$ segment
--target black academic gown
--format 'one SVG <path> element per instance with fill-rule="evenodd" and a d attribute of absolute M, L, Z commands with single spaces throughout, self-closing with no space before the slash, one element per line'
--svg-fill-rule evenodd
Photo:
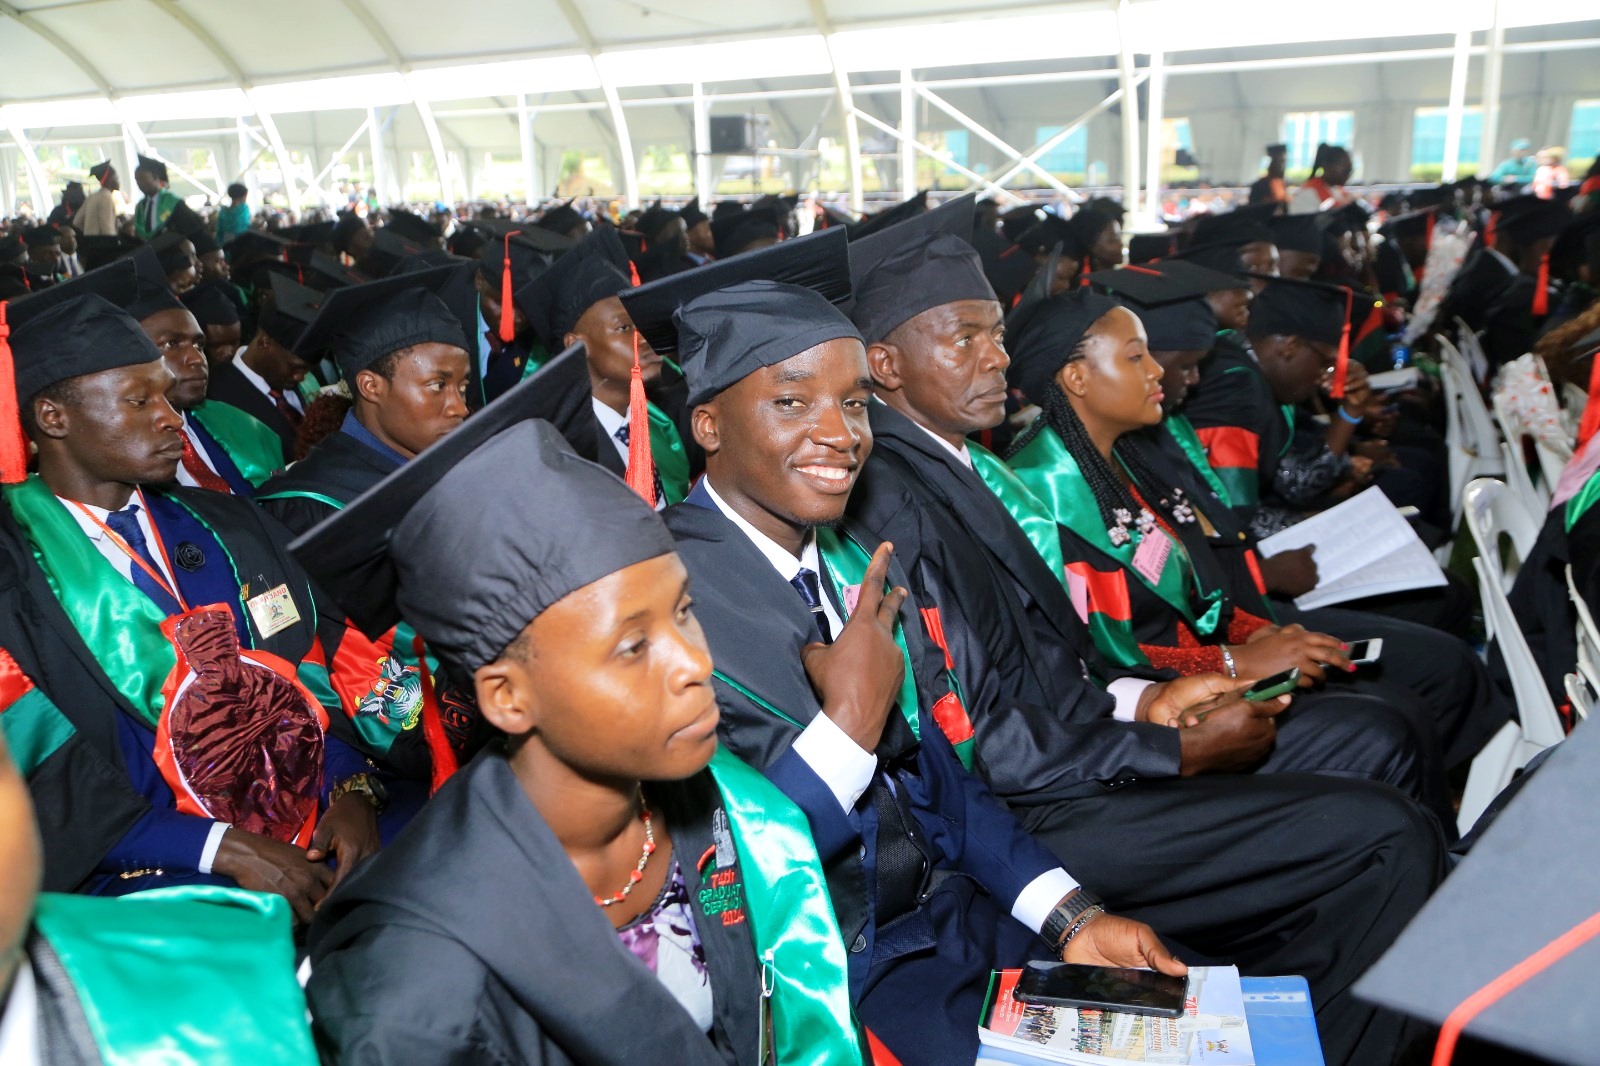
<path fill-rule="evenodd" d="M 285 462 L 295 454 L 296 430 L 284 417 L 269 397 L 262 393 L 230 361 L 211 366 L 206 397 L 232 405 L 254 418 L 276 434 L 282 443 Z"/>
<path fill-rule="evenodd" d="M 1481 245 L 1467 259 L 1450 284 L 1438 322 L 1443 326 L 1449 325 L 1453 317 L 1459 317 L 1474 331 L 1484 329 L 1489 311 L 1511 286 L 1518 275 L 1509 269 L 1503 261 Z"/>
<path fill-rule="evenodd" d="M 1565 522 L 1565 505 L 1548 512 L 1529 558 L 1523 560 L 1507 600 L 1556 707 L 1568 702 L 1564 679 L 1577 662 L 1576 613 L 1566 586 L 1566 566 L 1573 563 L 1574 583 L 1589 603 L 1596 603 L 1595 571 L 1600 562 L 1600 538 L 1595 538 L 1594 521 L 1586 515 L 1578 522 L 1580 537 L 1594 541 L 1581 557 L 1573 555 Z M 1491 663 L 1502 686 L 1510 692 L 1510 682 L 1497 650 L 1490 650 Z"/>
<path fill-rule="evenodd" d="M 648 1062 L 757 1066 L 760 970 L 747 922 L 727 925 L 700 909 L 695 859 L 714 845 L 712 823 L 721 800 L 708 774 L 648 787 L 649 799 L 664 816 L 687 884 L 706 958 L 715 1007 L 714 1032 L 704 1035 L 653 974 L 626 950 L 499 750 L 490 748 L 442 789 L 399 841 L 360 869 L 322 905 L 308 935 L 312 972 L 307 991 L 323 1061 L 359 1066 L 400 1063 L 625 1066 Z"/>
<path fill-rule="evenodd" d="M 72 724 L 75 733 L 28 777 L 45 851 L 44 890 L 70 892 L 82 886 L 108 852 L 149 808 L 151 804 L 131 785 L 124 758 L 118 728 L 118 715 L 134 711 L 109 679 L 68 618 L 9 508 L 0 502 L 0 644 Z M 309 579 L 286 551 L 288 535 L 250 502 L 206 490 L 177 488 L 161 490 L 196 514 L 222 541 L 237 573 L 265 578 L 265 589 L 286 583 L 301 606 L 301 620 L 272 636 L 257 641 L 256 646 L 298 665 L 318 635 L 314 626 L 329 624 L 324 612 L 310 609 Z M 342 714 L 329 715 L 333 733 L 352 743 L 355 736 L 341 728 Z"/>

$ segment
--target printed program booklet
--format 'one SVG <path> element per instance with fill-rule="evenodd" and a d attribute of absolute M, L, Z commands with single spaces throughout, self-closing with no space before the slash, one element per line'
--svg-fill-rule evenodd
<path fill-rule="evenodd" d="M 992 976 L 979 1031 L 981 1044 L 1030 1056 L 1042 1063 L 1062 1063 L 1074 1066 L 1118 1066 L 1125 1063 L 1175 1064 L 1179 1066 L 1254 1066 L 1255 1060 L 1246 1021 L 1239 973 L 1236 967 L 1190 968 L 1184 1015 L 1175 1019 L 1023 1003 L 1013 995 L 1021 970 L 996 971 Z"/>

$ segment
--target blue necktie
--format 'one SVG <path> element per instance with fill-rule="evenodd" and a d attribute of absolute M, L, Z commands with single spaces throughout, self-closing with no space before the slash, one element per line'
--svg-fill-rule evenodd
<path fill-rule="evenodd" d="M 657 510 L 663 509 L 665 505 L 663 484 L 658 470 L 652 461 L 653 488 L 655 496 Z M 629 447 L 631 439 L 630 426 L 625 422 L 614 434 L 615 439 L 622 444 L 625 449 Z"/>
<path fill-rule="evenodd" d="M 163 571 L 153 556 L 137 519 L 138 504 L 130 504 L 127 508 L 109 513 L 105 524 L 122 538 L 124 542 L 158 573 Z M 183 609 L 176 599 L 142 567 L 135 563 L 130 567 L 133 584 L 144 593 L 169 616 L 181 613 Z"/>
<path fill-rule="evenodd" d="M 790 584 L 795 588 L 806 603 L 821 634 L 823 644 L 832 644 L 831 627 L 821 601 L 819 574 L 802 566 L 794 578 L 790 578 Z"/>

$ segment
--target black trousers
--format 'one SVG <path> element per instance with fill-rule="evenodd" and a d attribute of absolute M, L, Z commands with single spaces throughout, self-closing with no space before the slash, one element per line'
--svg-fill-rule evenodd
<path fill-rule="evenodd" d="M 1207 956 L 1238 965 L 1247 975 L 1304 975 L 1310 984 L 1328 1066 L 1382 1066 L 1392 1060 L 1407 1029 L 1404 1017 L 1356 1000 L 1349 987 L 1390 945 L 1445 874 L 1444 843 L 1437 820 L 1414 801 L 1385 785 L 1325 775 L 1259 774 L 1139 782 L 1090 797 L 1020 812 L 1034 835 L 1060 856 L 1066 869 L 1118 913 L 1147 922 L 1157 931 Z"/>

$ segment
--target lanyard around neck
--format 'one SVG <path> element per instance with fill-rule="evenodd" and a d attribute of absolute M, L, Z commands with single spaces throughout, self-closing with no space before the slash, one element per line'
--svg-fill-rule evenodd
<path fill-rule="evenodd" d="M 75 507 L 97 526 L 111 542 L 137 565 L 185 611 L 189 609 L 187 602 L 171 583 L 149 562 L 86 506 L 78 501 L 71 501 Z M 154 549 L 171 572 L 171 562 L 153 518 L 148 525 Z M 146 514 L 151 513 L 140 490 L 136 490 L 137 497 Z"/>

